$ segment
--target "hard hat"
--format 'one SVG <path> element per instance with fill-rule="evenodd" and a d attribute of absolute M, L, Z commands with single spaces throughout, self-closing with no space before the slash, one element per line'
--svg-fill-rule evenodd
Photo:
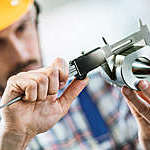
<path fill-rule="evenodd" d="M 23 16 L 32 5 L 34 0 L 0 0 L 0 31 L 6 28 L 17 21 L 21 16 Z"/>

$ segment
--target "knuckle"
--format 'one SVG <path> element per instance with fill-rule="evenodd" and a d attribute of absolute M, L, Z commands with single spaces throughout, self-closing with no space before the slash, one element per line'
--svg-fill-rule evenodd
<path fill-rule="evenodd" d="M 59 70 L 60 71 L 65 75 L 67 76 L 69 72 L 69 68 L 67 63 L 64 59 L 60 58 L 57 58 L 57 59 L 56 63 Z"/>
<path fill-rule="evenodd" d="M 58 73 L 58 69 L 55 67 L 51 67 L 51 69 L 47 71 L 47 75 L 48 79 L 53 80 L 51 79 L 57 77 Z"/>
<path fill-rule="evenodd" d="M 28 88 L 31 90 L 37 89 L 37 83 L 35 81 L 31 80 L 30 79 Z"/>
<path fill-rule="evenodd" d="M 53 68 L 50 73 L 50 75 L 49 73 L 50 77 L 56 77 L 58 73 L 58 69 L 57 68 Z"/>
<path fill-rule="evenodd" d="M 60 64 L 65 62 L 65 60 L 63 58 L 57 57 L 55 60 L 56 63 Z"/>
<path fill-rule="evenodd" d="M 57 89 L 49 89 L 49 94 L 52 95 L 56 95 L 58 91 Z"/>
<path fill-rule="evenodd" d="M 46 75 L 42 74 L 41 74 L 38 79 L 38 83 L 39 83 L 43 84 L 48 83 L 48 77 Z"/>
<path fill-rule="evenodd" d="M 7 82 L 9 84 L 14 83 L 12 82 L 16 81 L 16 79 L 18 79 L 16 75 L 14 75 L 10 77 L 9 78 Z"/>
<path fill-rule="evenodd" d="M 66 63 L 65 59 L 61 58 L 56 58 L 54 62 L 55 63 L 57 67 L 62 67 L 67 68 L 68 66 L 67 61 Z"/>

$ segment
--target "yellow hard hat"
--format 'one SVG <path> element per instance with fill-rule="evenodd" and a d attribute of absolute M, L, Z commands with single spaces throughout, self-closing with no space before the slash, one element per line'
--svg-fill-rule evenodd
<path fill-rule="evenodd" d="M 6 28 L 17 21 L 20 17 L 24 15 L 31 6 L 32 5 L 34 0 L 0 0 L 0 31 Z"/>

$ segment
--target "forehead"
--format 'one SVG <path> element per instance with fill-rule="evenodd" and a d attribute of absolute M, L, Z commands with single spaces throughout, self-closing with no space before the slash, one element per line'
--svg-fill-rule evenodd
<path fill-rule="evenodd" d="M 32 20 L 34 20 L 36 16 L 36 12 L 35 7 L 33 7 L 29 10 L 28 11 L 27 13 L 26 13 L 17 21 L 16 22 L 5 29 L 1 31 L 0 32 L 0 36 L 10 31 L 15 29 L 20 25 L 26 22 L 27 21 L 34 19 Z"/>

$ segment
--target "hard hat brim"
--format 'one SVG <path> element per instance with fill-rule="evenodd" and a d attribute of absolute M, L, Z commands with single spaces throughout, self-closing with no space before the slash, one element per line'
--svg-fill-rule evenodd
<path fill-rule="evenodd" d="M 4 30 L 5 29 L 16 22 L 22 16 L 30 9 L 33 3 L 33 0 L 20 0 L 19 3 L 19 4 L 13 6 L 9 4 L 8 4 L 3 7 L 2 6 L 1 4 L 0 8 L 0 31 Z"/>

